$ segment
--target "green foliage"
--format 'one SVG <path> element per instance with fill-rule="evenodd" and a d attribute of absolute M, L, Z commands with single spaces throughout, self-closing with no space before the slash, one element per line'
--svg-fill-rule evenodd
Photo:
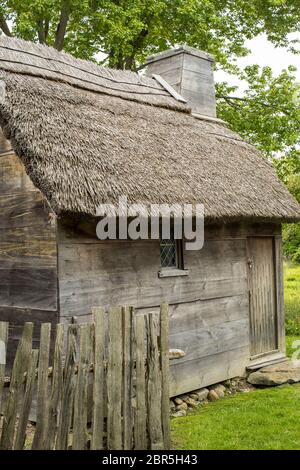
<path fill-rule="evenodd" d="M 291 66 L 287 70 L 283 70 L 279 76 L 274 76 L 270 67 L 265 67 L 261 69 L 256 65 L 246 67 L 240 77 L 247 82 L 248 86 L 242 98 L 231 96 L 235 91 L 235 87 L 230 87 L 225 83 L 219 84 L 217 88 L 218 106 L 218 115 L 229 123 L 230 127 L 252 143 L 268 157 L 277 157 L 275 163 L 281 173 L 287 172 L 290 176 L 293 165 L 299 168 L 300 124 L 300 110 L 297 95 L 299 87 L 295 77 L 295 69 Z M 283 163 L 278 157 L 283 155 L 286 156 Z"/>
<path fill-rule="evenodd" d="M 295 352 L 299 350 L 299 346 L 297 345 L 300 343 L 295 343 L 299 341 L 300 341 L 300 336 L 297 336 L 293 335 L 291 336 L 286 336 L 286 353 L 287 357 L 292 357 Z M 297 354 L 297 358 L 299 357 Z"/>
<path fill-rule="evenodd" d="M 212 402 L 199 408 L 185 417 L 173 419 L 171 425 L 173 448 L 192 450 L 263 450 L 284 450 L 300 448 L 300 429 L 299 425 L 300 409 L 296 404 L 300 398 L 300 384 L 257 390 Z"/>
<path fill-rule="evenodd" d="M 300 263 L 300 223 L 295 224 L 288 224 L 283 227 L 283 250 L 285 257 L 291 260 L 296 263 Z"/>
<path fill-rule="evenodd" d="M 296 157 L 282 159 L 277 168 L 281 177 L 286 184 L 289 190 L 300 203 L 300 160 L 299 155 L 299 151 Z M 300 263 L 300 223 L 295 224 L 283 225 L 283 251 L 285 256 L 295 263 Z"/>
<path fill-rule="evenodd" d="M 285 302 L 286 328 L 287 335 L 300 335 L 300 265 L 291 265 L 285 262 L 284 277 L 284 282 L 285 290 L 284 288 Z"/>
<path fill-rule="evenodd" d="M 242 0 L 30 0 L 0 0 L 0 12 L 5 20 L 13 21 L 13 34 L 28 39 L 55 44 L 57 31 L 62 11 L 67 11 L 67 26 L 65 34 L 64 48 L 76 56 L 93 59 L 94 53 L 101 50 L 107 54 L 109 65 L 121 68 L 134 68 L 143 61 L 149 53 L 162 50 L 179 43 L 186 43 L 213 53 L 219 63 L 228 68 L 232 68 L 232 62 L 236 57 L 245 55 L 247 51 L 244 46 L 245 40 L 264 32 L 274 44 L 294 48 L 296 44 L 288 41 L 288 34 L 298 30 L 300 21 L 299 0 L 254 0 L 250 2 Z"/>

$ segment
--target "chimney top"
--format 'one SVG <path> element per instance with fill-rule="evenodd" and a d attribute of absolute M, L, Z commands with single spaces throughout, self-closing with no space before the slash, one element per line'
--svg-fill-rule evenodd
<path fill-rule="evenodd" d="M 192 114 L 196 116 L 203 116 L 216 118 L 215 88 L 214 84 L 213 71 L 214 58 L 209 54 L 192 47 L 185 45 L 180 45 L 175 48 L 152 55 L 147 58 L 146 67 L 146 72 L 148 76 L 159 75 L 185 99 L 192 110 Z"/>
<path fill-rule="evenodd" d="M 147 57 L 147 61 L 146 65 L 154 61 L 156 61 L 181 54 L 186 53 L 194 56 L 211 62 L 214 63 L 215 61 L 214 57 L 210 54 L 193 47 L 191 47 L 187 45 L 179 45 L 177 47 L 153 54 Z"/>

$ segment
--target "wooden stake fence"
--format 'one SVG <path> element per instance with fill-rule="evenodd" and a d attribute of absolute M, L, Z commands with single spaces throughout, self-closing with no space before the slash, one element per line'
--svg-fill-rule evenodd
<path fill-rule="evenodd" d="M 32 349 L 33 323 L 26 323 L 17 350 L 9 381 L 5 377 L 5 366 L 0 364 L 0 407 L 2 414 L 0 421 L 0 449 L 21 449 L 25 448 L 58 450 L 73 449 L 109 449 L 114 450 L 147 449 L 168 449 L 170 445 L 169 414 L 168 304 L 162 304 L 160 314 L 136 315 L 133 308 L 125 307 L 111 308 L 107 315 L 102 308 L 93 308 L 94 323 L 79 325 L 57 325 L 53 358 L 50 358 L 51 325 L 46 323 L 41 326 L 39 351 Z M 27 435 L 29 416 L 36 404 L 36 425 L 33 437 Z M 0 342 L 6 345 L 8 337 L 8 324 L 0 321 Z"/>

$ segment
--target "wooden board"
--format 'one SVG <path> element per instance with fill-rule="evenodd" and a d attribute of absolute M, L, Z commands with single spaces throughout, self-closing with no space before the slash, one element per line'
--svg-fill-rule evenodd
<path fill-rule="evenodd" d="M 57 266 L 56 221 L 43 195 L 34 185 L 27 175 L 22 163 L 11 149 L 11 146 L 0 131 L 0 210 L 1 214 L 0 223 L 0 321 L 10 321 L 8 348 L 8 368 L 12 367 L 10 361 L 14 354 L 20 336 L 21 328 L 25 321 L 31 321 L 38 325 L 34 333 L 34 347 L 38 348 L 39 323 L 49 321 L 53 324 L 58 321 Z"/>
<path fill-rule="evenodd" d="M 10 153 L 5 153 L 5 155 L 0 156 L 1 159 L 0 164 L 0 179 L 1 183 L 2 193 L 11 194 L 15 194 L 18 192 L 23 192 L 35 189 L 34 188 L 33 184 L 28 176 L 24 170 L 24 167 L 19 158 L 15 155 L 13 151 L 8 152 Z"/>
<path fill-rule="evenodd" d="M 212 240 L 235 240 L 239 239 L 244 240 L 249 236 L 268 236 L 281 235 L 281 228 L 280 224 L 272 223 L 263 223 L 255 222 L 251 223 L 241 222 L 226 224 L 219 222 L 218 223 L 206 222 L 205 227 L 205 241 Z M 96 238 L 96 227 L 97 221 L 95 218 L 87 217 L 79 217 L 75 218 L 66 217 L 60 219 L 57 227 L 58 233 L 58 239 L 59 243 L 81 243 L 107 243 L 107 241 L 102 242 Z M 129 243 L 125 240 L 123 241 L 118 241 L 118 243 Z"/>
<path fill-rule="evenodd" d="M 0 305 L 4 307 L 14 307 L 36 309 L 41 309 L 57 311 L 57 277 L 56 268 L 31 268 L 23 269 L 13 268 L 11 269 L 0 269 Z"/>
<path fill-rule="evenodd" d="M 172 365 L 178 362 L 183 363 L 194 359 L 198 359 L 240 347 L 249 345 L 249 326 L 248 318 L 231 322 L 220 323 L 212 327 L 200 327 L 196 329 L 184 331 L 170 336 L 170 348 L 183 350 L 187 355 L 183 358 L 172 361 Z"/>
<path fill-rule="evenodd" d="M 196 359 L 186 362 L 179 363 L 175 365 L 171 365 L 170 371 L 171 375 L 170 380 L 170 396 L 177 396 L 181 394 L 189 392 L 193 390 L 223 381 L 233 377 L 242 376 L 245 372 L 245 368 L 249 361 L 249 346 L 247 346 L 216 354 L 200 359 Z"/>
<path fill-rule="evenodd" d="M 193 302 L 200 300 L 233 296 L 245 293 L 247 286 L 246 282 L 245 245 L 242 241 L 230 241 L 208 242 L 203 250 L 195 253 L 187 252 L 185 258 L 185 265 L 189 270 L 190 276 L 159 279 L 158 274 L 160 264 L 159 243 L 155 241 L 120 242 L 116 241 L 95 244 L 64 243 L 59 245 L 59 283 L 61 315 L 64 316 L 89 314 L 92 306 L 97 305 L 129 304 L 138 308 L 153 307 L 159 307 L 162 300 L 167 300 L 171 305 L 180 303 Z"/>
<path fill-rule="evenodd" d="M 7 370 L 10 370 L 12 365 L 13 360 L 23 329 L 25 321 L 34 323 L 33 336 L 33 347 L 38 349 L 39 345 L 40 331 L 41 323 L 46 322 L 51 322 L 53 335 L 55 330 L 54 327 L 58 320 L 58 315 L 57 311 L 38 310 L 32 309 L 27 309 L 12 307 L 0 307 L 0 317 L 3 321 L 10 322 L 7 352 Z M 53 350 L 53 345 L 51 342 L 51 355 Z"/>
<path fill-rule="evenodd" d="M 95 236 L 95 223 L 91 220 L 83 220 L 71 221 L 67 219 L 58 223 L 61 321 L 68 323 L 75 316 L 77 324 L 91 320 L 91 307 L 97 305 L 108 306 L 121 304 L 134 305 L 136 314 L 158 313 L 161 301 L 167 300 L 169 304 L 170 328 L 170 347 L 182 349 L 186 352 L 186 356 L 171 363 L 172 374 L 176 372 L 176 384 L 171 380 L 171 390 L 178 390 L 182 393 L 226 379 L 243 372 L 250 359 L 249 344 L 249 297 L 247 279 L 247 259 L 246 244 L 247 236 L 259 233 L 263 237 L 268 237 L 278 233 L 281 229 L 275 224 L 237 224 L 225 225 L 219 224 L 207 225 L 205 229 L 205 244 L 203 250 L 196 252 L 185 252 L 184 257 L 185 266 L 190 271 L 188 276 L 159 279 L 158 274 L 160 263 L 158 241 L 98 241 Z M 213 370 L 207 372 L 206 361 L 210 361 Z M 215 372 L 212 364 L 220 358 L 220 366 L 215 364 Z"/>
<path fill-rule="evenodd" d="M 276 299 L 277 324 L 278 344 L 278 349 L 284 354 L 286 353 L 285 334 L 285 321 L 284 298 L 284 290 L 283 267 L 282 242 L 281 235 L 277 235 L 274 240 L 275 266 Z"/>
<path fill-rule="evenodd" d="M 276 306 L 275 271 L 274 252 L 274 239 L 271 237 L 248 237 L 248 244 L 249 287 L 250 293 L 250 324 L 251 354 L 252 356 L 273 351 L 277 349 L 277 329 Z"/>

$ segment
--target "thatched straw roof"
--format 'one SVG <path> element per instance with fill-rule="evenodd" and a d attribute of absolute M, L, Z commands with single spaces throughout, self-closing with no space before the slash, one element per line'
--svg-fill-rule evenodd
<path fill-rule="evenodd" d="M 23 162 L 30 178 L 43 193 L 56 213 L 77 213 L 94 215 L 99 203 L 117 203 L 119 196 L 127 195 L 130 202 L 151 203 L 204 203 L 206 216 L 212 219 L 234 220 L 247 219 L 290 221 L 300 219 L 300 207 L 278 179 L 271 164 L 261 157 L 254 148 L 224 126 L 192 117 L 187 106 L 177 101 L 155 80 L 129 72 L 106 69 L 45 47 L 18 40 L 0 37 L 0 79 L 5 83 L 5 98 L 0 98 L 0 120 L 6 136 Z"/>

